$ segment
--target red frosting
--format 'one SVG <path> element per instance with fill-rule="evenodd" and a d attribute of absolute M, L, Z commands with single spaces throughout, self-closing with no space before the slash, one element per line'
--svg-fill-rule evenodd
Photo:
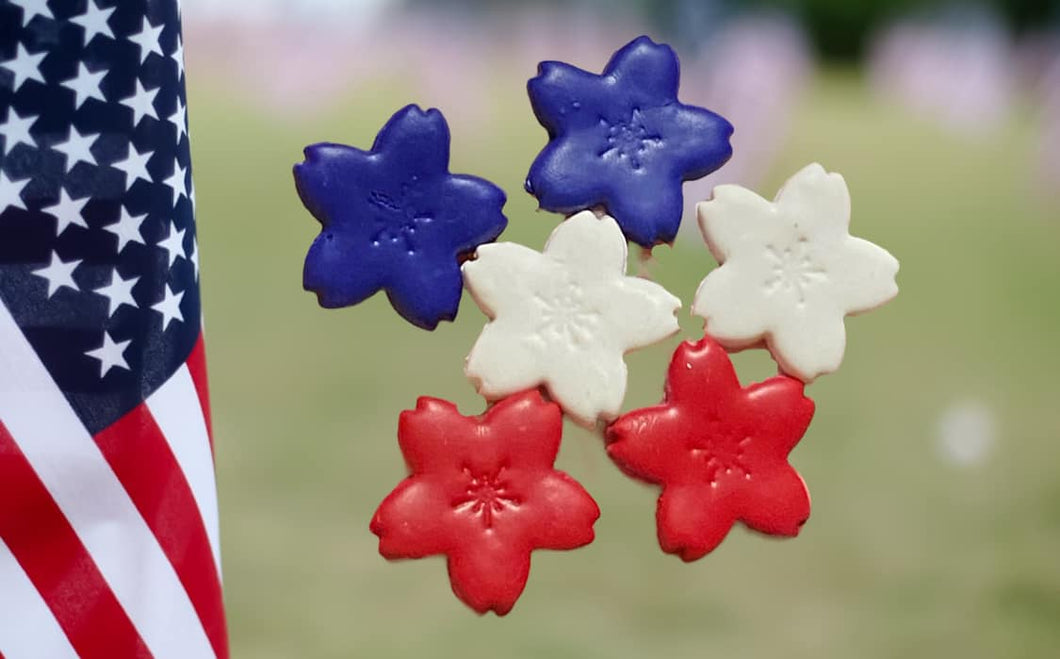
<path fill-rule="evenodd" d="M 599 508 L 587 492 L 570 476 L 553 468 L 563 430 L 560 406 L 544 400 L 537 389 L 513 395 L 497 403 L 481 416 L 463 417 L 452 403 L 422 396 L 414 409 L 401 413 L 398 437 L 410 474 L 380 505 L 371 523 L 371 531 L 380 538 L 379 552 L 388 559 L 417 558 L 441 554 L 447 555 L 450 580 L 455 594 L 476 612 L 508 613 L 523 590 L 529 573 L 532 549 L 572 549 L 591 543 Z"/>
<path fill-rule="evenodd" d="M 696 343 L 685 342 L 677 348 L 670 364 L 664 402 L 657 406 L 631 411 L 615 421 L 607 430 L 609 456 L 630 476 L 663 486 L 656 511 L 658 536 L 662 549 L 687 561 L 699 559 L 717 547 L 737 520 L 770 535 L 795 536 L 810 514 L 810 498 L 804 482 L 786 459 L 806 431 L 814 412 L 814 402 L 803 395 L 803 382 L 783 375 L 742 388 L 726 351 L 709 336 Z"/>

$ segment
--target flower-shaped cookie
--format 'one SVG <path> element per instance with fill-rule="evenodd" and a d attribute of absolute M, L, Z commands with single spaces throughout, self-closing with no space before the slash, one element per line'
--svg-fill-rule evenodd
<path fill-rule="evenodd" d="M 787 461 L 787 456 L 802 437 L 813 416 L 814 402 L 804 396 L 801 381 L 780 375 L 742 389 L 725 350 L 708 336 L 697 343 L 685 342 L 677 348 L 668 371 L 665 402 L 658 406 L 635 410 L 624 415 L 607 428 L 608 454 L 628 475 L 663 486 L 657 509 L 657 532 L 662 549 L 687 561 L 697 560 L 716 548 L 737 520 L 767 535 L 795 536 L 810 514 L 810 499 L 803 480 Z"/>
<path fill-rule="evenodd" d="M 568 475 L 552 468 L 561 442 L 562 411 L 534 389 L 503 400 L 478 417 L 464 417 L 450 402 L 426 397 L 419 398 L 416 409 L 401 413 L 398 437 L 410 474 L 380 505 L 371 523 L 371 531 L 380 538 L 379 552 L 388 559 L 419 558 L 431 555 L 446 554 L 453 593 L 480 614 L 492 610 L 502 616 L 511 609 L 524 588 L 529 574 L 532 549 L 572 549 L 591 543 L 599 509 L 588 493 Z"/>
<path fill-rule="evenodd" d="M 647 248 L 674 240 L 680 223 L 683 201 L 680 184 L 706 175 L 722 166 L 730 158 L 732 126 L 716 113 L 678 102 L 679 63 L 672 49 L 641 36 L 616 52 L 600 76 L 560 62 L 543 62 L 527 86 L 532 106 L 540 123 L 547 129 L 550 140 L 530 169 L 525 188 L 548 210 L 569 213 L 602 205 L 615 218 L 629 239 Z"/>
<path fill-rule="evenodd" d="M 462 291 L 459 258 L 483 243 L 494 241 L 508 222 L 502 212 L 506 197 L 502 190 L 484 179 L 448 173 L 450 134 L 442 113 L 409 105 L 395 114 L 379 133 L 370 152 L 339 144 L 317 144 L 305 148 L 306 161 L 294 166 L 295 185 L 305 207 L 324 225 L 305 258 L 304 287 L 317 293 L 320 306 L 331 308 L 355 305 L 383 288 L 396 311 L 412 324 L 432 330 L 440 320 L 454 320 Z"/>
<path fill-rule="evenodd" d="M 706 332 L 732 350 L 759 344 L 764 340 L 783 371 L 806 382 L 840 367 L 846 343 L 844 316 L 876 308 L 896 296 L 897 259 L 880 247 L 849 235 L 850 197 L 843 177 L 836 173 L 827 173 L 820 164 L 811 164 L 797 173 L 781 189 L 773 203 L 738 185 L 716 186 L 713 199 L 697 205 L 700 228 L 713 255 L 721 265 L 705 278 L 696 294 L 691 312 L 706 319 Z"/>
<path fill-rule="evenodd" d="M 543 384 L 571 418 L 590 427 L 600 418 L 611 419 L 618 415 L 625 394 L 627 374 L 623 353 L 657 342 L 679 331 L 675 313 L 681 302 L 656 283 L 626 275 L 627 244 L 616 222 L 608 216 L 598 218 L 590 211 L 584 211 L 561 223 L 551 234 L 542 254 L 515 243 L 496 243 L 478 248 L 476 259 L 463 264 L 465 283 L 476 302 L 490 319 L 468 356 L 465 371 L 485 398 L 494 399 Z"/>

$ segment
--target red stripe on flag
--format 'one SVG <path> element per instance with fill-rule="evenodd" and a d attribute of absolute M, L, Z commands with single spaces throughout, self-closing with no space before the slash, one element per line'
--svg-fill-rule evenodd
<path fill-rule="evenodd" d="M 189 369 L 200 403 L 210 438 L 211 450 L 213 449 L 213 441 L 211 411 L 209 402 L 208 383 L 204 342 L 202 332 L 199 337 L 186 363 Z"/>
<path fill-rule="evenodd" d="M 193 494 L 164 436 L 145 405 L 141 404 L 95 437 L 97 444 L 173 566 L 181 583 L 185 589 L 218 658 L 227 659 L 228 652 L 221 586 L 208 537 Z"/>
<path fill-rule="evenodd" d="M 139 657 L 150 658 L 151 654 L 78 537 L 6 427 L 0 421 L 0 500 L 7 504 L 0 506 L 0 535 L 46 603 L 79 655 L 86 658 Z"/>

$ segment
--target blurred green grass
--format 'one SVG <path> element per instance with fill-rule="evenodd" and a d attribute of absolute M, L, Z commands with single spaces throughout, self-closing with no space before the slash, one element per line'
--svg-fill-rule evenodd
<path fill-rule="evenodd" d="M 312 120 L 270 119 L 253 110 L 253 102 L 205 82 L 190 91 L 204 301 L 217 451 L 226 593 L 234 657 L 639 657 L 1049 657 L 1060 647 L 1060 368 L 1060 278 L 1058 209 L 1029 187 L 1033 129 L 1024 122 L 988 139 L 964 141 L 875 101 L 851 74 L 831 71 L 820 78 L 797 111 L 791 139 L 760 193 L 770 197 L 785 177 L 814 159 L 846 176 L 854 198 L 853 232 L 889 248 L 902 262 L 899 299 L 879 311 L 848 321 L 849 343 L 843 369 L 808 389 L 818 406 L 816 419 L 792 458 L 814 494 L 814 514 L 798 539 L 777 542 L 739 529 L 713 554 L 690 566 L 658 551 L 654 535 L 654 490 L 625 479 L 608 461 L 597 438 L 568 426 L 559 464 L 592 491 L 603 511 L 593 545 L 572 553 L 537 552 L 527 591 L 508 618 L 476 617 L 451 595 L 441 559 L 391 564 L 379 557 L 367 524 L 379 500 L 405 475 L 395 438 L 397 415 L 420 395 L 445 396 L 470 415 L 484 407 L 462 374 L 462 361 L 485 319 L 466 299 L 457 321 L 429 334 L 401 322 L 380 295 L 354 309 L 326 312 L 300 287 L 301 259 L 318 226 L 298 203 L 289 171 L 306 143 L 327 140 L 367 146 L 390 113 L 415 96 L 395 82 L 374 84 Z M 520 187 L 527 166 L 545 139 L 517 85 L 504 83 L 491 121 L 453 125 L 453 170 L 488 176 L 510 192 L 508 239 L 540 248 L 557 218 L 539 213 Z M 948 404 L 965 399 L 981 400 L 998 415 L 999 441 L 984 464 L 960 469 L 939 459 L 934 442 L 937 417 Z M 704 247 L 690 240 L 657 251 L 648 271 L 688 304 L 700 279 L 713 265 Z M 668 356 L 680 339 L 697 337 L 700 324 L 683 312 L 683 336 L 631 356 L 627 408 L 658 402 Z M 771 362 L 760 351 L 735 357 L 744 382 L 771 375 Z"/>

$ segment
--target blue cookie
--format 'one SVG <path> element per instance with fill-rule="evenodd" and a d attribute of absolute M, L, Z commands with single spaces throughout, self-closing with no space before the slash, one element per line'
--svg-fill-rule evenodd
<path fill-rule="evenodd" d="M 594 74 L 560 62 L 542 62 L 537 76 L 528 82 L 528 91 L 534 113 L 549 135 L 550 141 L 534 161 L 526 181 L 526 190 L 537 198 L 544 209 L 568 214 L 596 206 L 604 206 L 629 239 L 647 248 L 659 243 L 672 243 L 680 224 L 683 205 L 681 183 L 703 177 L 719 168 L 732 156 L 729 140 L 734 129 L 727 120 L 707 110 L 678 102 L 679 63 L 673 50 L 642 35 L 614 54 L 602 75 Z"/>
<path fill-rule="evenodd" d="M 397 313 L 416 326 L 433 330 L 440 320 L 454 320 L 462 292 L 461 256 L 498 237 L 508 222 L 502 211 L 507 198 L 500 188 L 481 178 L 449 173 L 450 133 L 441 112 L 410 105 L 397 112 L 380 131 L 370 152 L 341 144 L 320 143 L 305 148 L 305 161 L 294 166 L 295 183 L 303 204 L 324 226 L 308 251 L 304 269 L 304 289 L 316 292 L 320 306 L 331 308 L 355 305 L 383 289 Z"/>

